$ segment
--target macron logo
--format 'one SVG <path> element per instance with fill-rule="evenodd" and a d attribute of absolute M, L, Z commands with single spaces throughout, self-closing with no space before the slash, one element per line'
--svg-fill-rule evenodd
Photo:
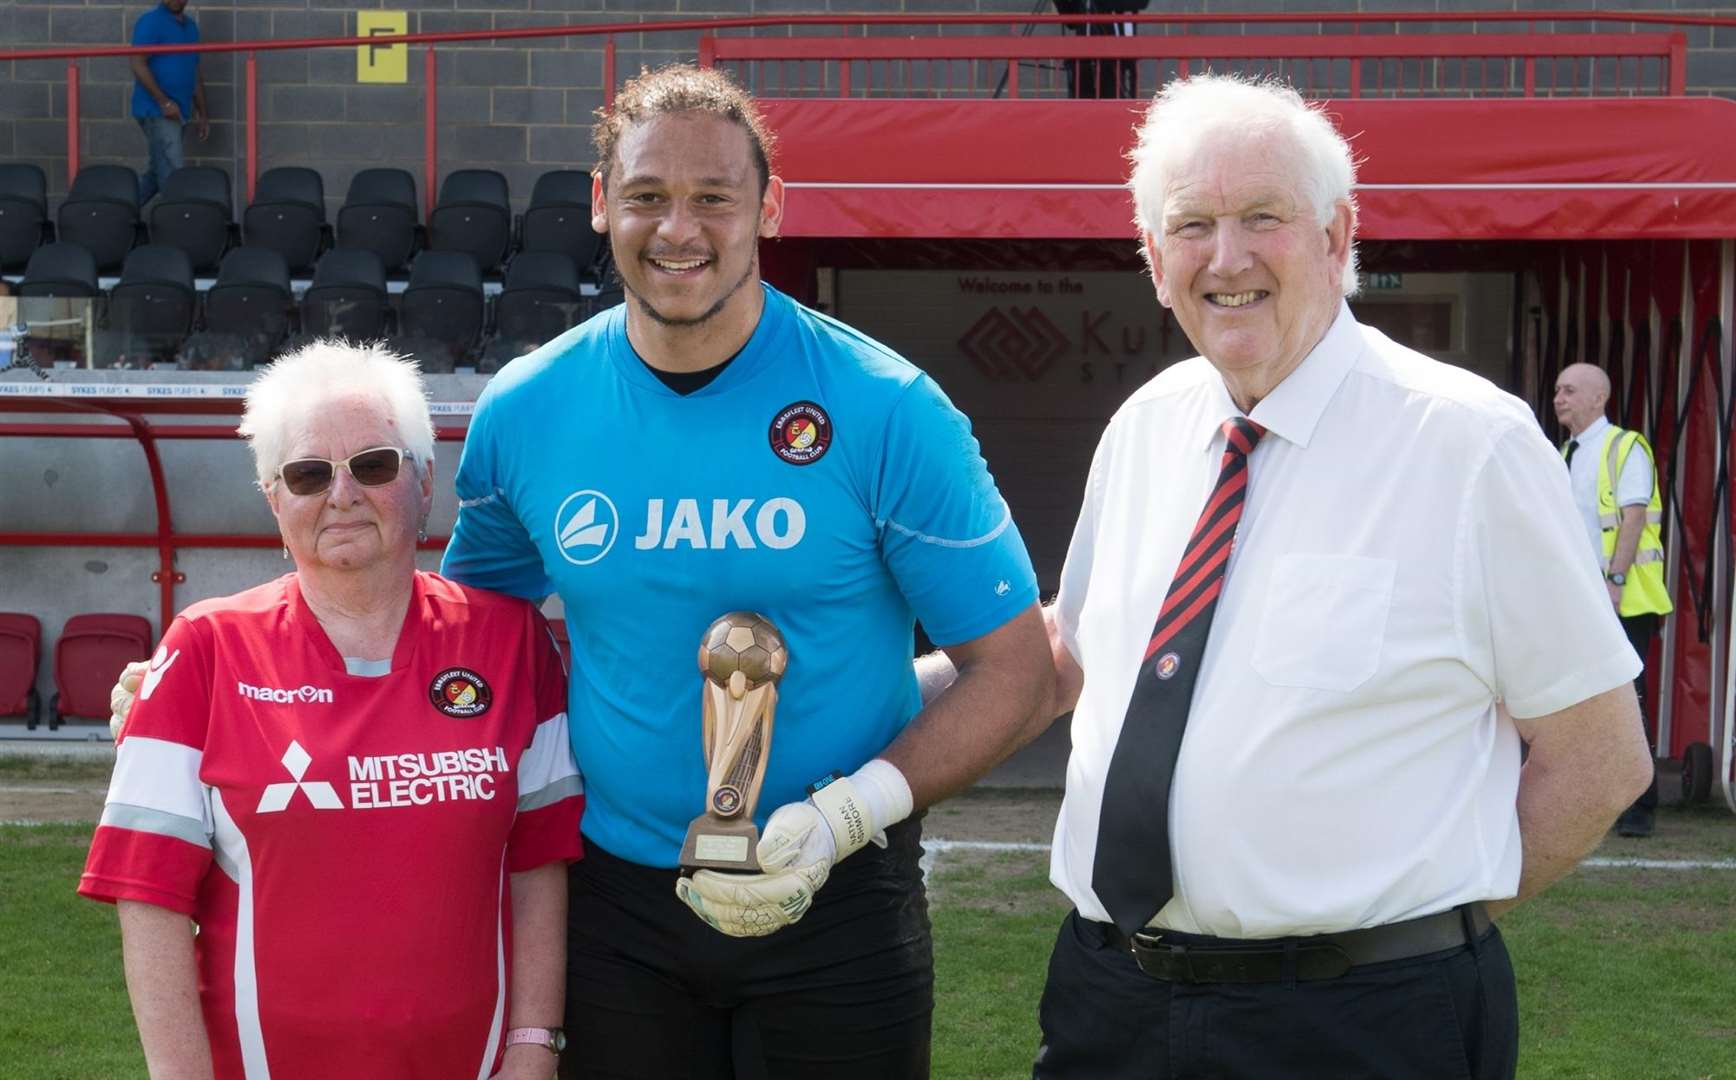
<path fill-rule="evenodd" d="M 284 689 L 254 686 L 238 680 L 237 689 L 240 696 L 254 700 L 280 704 L 302 703 L 307 704 L 328 704 L 333 702 L 333 690 L 325 688 L 316 688 L 308 684 L 296 689 Z"/>
<path fill-rule="evenodd" d="M 139 693 L 140 700 L 149 700 L 163 677 L 179 656 L 179 649 L 170 654 L 165 647 L 160 646 L 153 657 L 143 678 Z"/>
<path fill-rule="evenodd" d="M 279 782 L 266 785 L 256 811 L 261 814 L 283 811 L 288 807 L 298 789 L 305 793 L 315 810 L 343 809 L 343 804 L 330 783 L 322 781 L 304 781 L 303 778 L 311 762 L 311 756 L 293 739 L 280 762 L 293 778 L 292 782 Z"/>

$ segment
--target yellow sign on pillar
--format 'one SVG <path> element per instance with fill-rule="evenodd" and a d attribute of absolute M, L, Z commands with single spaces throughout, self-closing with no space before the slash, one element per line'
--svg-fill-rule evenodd
<path fill-rule="evenodd" d="M 400 44 L 364 44 L 357 47 L 357 78 L 359 83 L 407 83 L 407 46 Z M 401 11 L 358 11 L 357 16 L 357 37 L 366 38 L 407 34 L 408 30 L 407 12 Z"/>

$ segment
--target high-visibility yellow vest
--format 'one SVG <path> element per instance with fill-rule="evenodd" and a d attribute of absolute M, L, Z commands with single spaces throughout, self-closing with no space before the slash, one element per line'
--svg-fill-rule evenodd
<path fill-rule="evenodd" d="M 1623 509 L 1616 504 L 1615 483 L 1628 457 L 1636 446 L 1644 451 L 1653 480 L 1652 491 L 1633 564 L 1626 573 L 1618 613 L 1624 617 L 1650 613 L 1666 615 L 1674 611 L 1665 582 L 1665 554 L 1661 539 L 1662 501 L 1651 448 L 1641 433 L 1611 426 L 1605 433 L 1602 445 L 1598 450 L 1597 506 L 1602 542 L 1603 560 L 1606 571 L 1616 548 Z"/>

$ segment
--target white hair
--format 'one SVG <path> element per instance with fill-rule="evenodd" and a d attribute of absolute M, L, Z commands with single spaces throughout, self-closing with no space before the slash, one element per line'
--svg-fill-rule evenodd
<path fill-rule="evenodd" d="M 388 350 L 381 343 L 354 344 L 338 339 L 319 339 L 280 356 L 250 384 L 238 433 L 250 441 L 261 488 L 269 488 L 283 464 L 296 429 L 324 405 L 336 399 L 360 397 L 376 400 L 396 427 L 410 458 L 419 463 L 433 460 L 434 430 L 420 373 L 413 360 Z"/>
<path fill-rule="evenodd" d="M 1350 147 L 1318 106 L 1307 104 L 1293 88 L 1274 80 L 1251 80 L 1237 76 L 1207 73 L 1170 82 L 1157 94 L 1137 129 L 1137 143 L 1128 155 L 1133 167 L 1129 182 L 1135 205 L 1135 221 L 1142 234 L 1160 236 L 1165 197 L 1174 172 L 1210 139 L 1226 131 L 1268 133 L 1291 139 L 1304 172 L 1297 180 L 1322 225 L 1329 224 L 1340 202 L 1351 209 L 1354 236 L 1356 166 Z M 1353 239 L 1343 275 L 1342 292 L 1352 296 L 1358 289 L 1357 257 Z"/>

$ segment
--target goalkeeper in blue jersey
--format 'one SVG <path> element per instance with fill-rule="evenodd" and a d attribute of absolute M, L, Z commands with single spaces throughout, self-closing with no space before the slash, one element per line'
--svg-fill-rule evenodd
<path fill-rule="evenodd" d="M 675 66 L 632 79 L 598 123 L 593 226 L 608 234 L 627 300 L 505 368 L 479 400 L 456 480 L 461 508 L 442 571 L 459 581 L 536 599 L 557 591 L 564 602 L 573 658 L 568 724 L 587 788 L 586 855 L 570 875 L 566 1075 L 624 1077 L 818 1077 L 887 1080 L 928 1075 L 932 983 L 930 934 L 921 879 L 918 811 L 963 787 L 1045 726 L 1054 675 L 1029 558 L 964 419 L 927 375 L 881 345 L 767 287 L 759 278 L 757 241 L 777 234 L 785 193 L 770 167 L 770 139 L 749 96 L 719 73 Z M 782 630 L 789 656 L 758 816 L 760 874 L 677 873 L 683 837 L 706 800 L 697 645 L 714 618 L 742 608 L 765 614 Z M 923 706 L 911 660 L 915 620 L 959 668 L 958 680 Z M 816 806 L 809 785 L 838 774 Z"/>

